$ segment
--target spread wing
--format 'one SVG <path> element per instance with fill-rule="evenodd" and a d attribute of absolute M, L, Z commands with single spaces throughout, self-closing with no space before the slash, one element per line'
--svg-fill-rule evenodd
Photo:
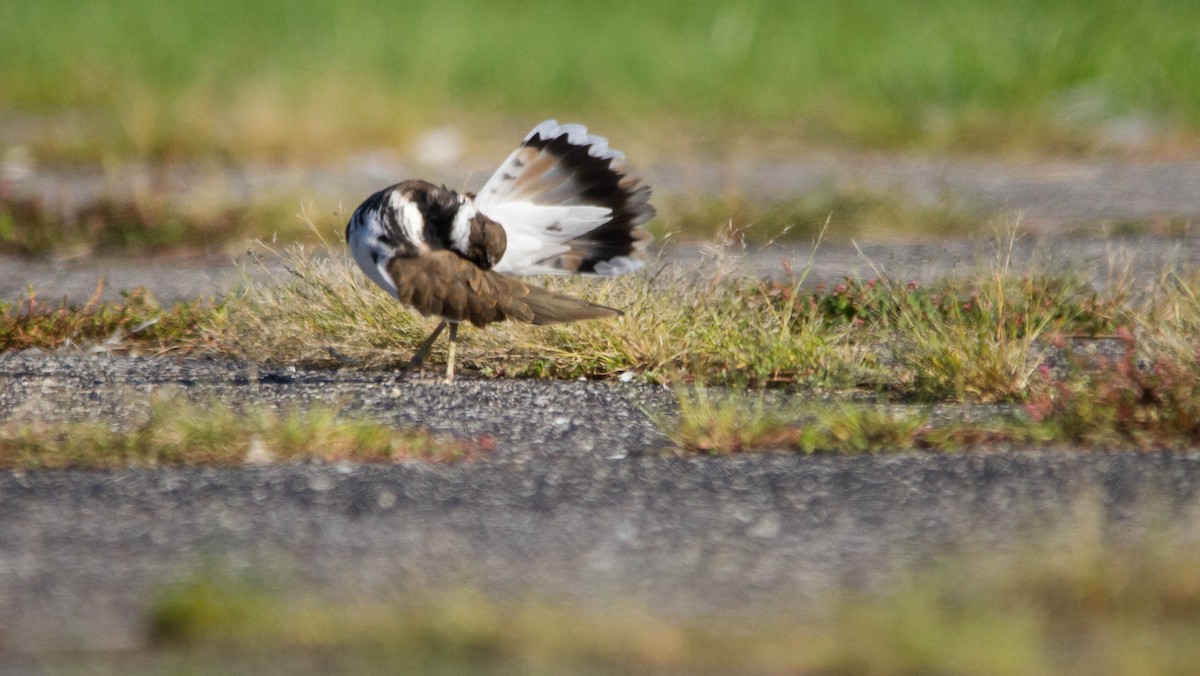
<path fill-rule="evenodd" d="M 493 322 L 509 319 L 536 324 L 541 324 L 618 316 L 622 313 L 617 310 L 529 285 L 521 280 L 485 270 L 450 250 L 437 250 L 431 252 L 405 257 L 397 256 L 388 263 L 386 269 L 395 285 L 397 299 L 426 315 L 436 315 L 452 321 L 467 321 L 481 327 Z"/>

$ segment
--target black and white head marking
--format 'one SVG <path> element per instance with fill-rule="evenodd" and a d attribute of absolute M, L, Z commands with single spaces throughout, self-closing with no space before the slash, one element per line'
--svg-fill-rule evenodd
<path fill-rule="evenodd" d="M 394 295 L 396 290 L 386 270 L 387 263 L 394 257 L 418 256 L 434 250 L 449 249 L 475 262 L 483 268 L 489 269 L 503 252 L 503 246 L 482 236 L 486 221 L 493 228 L 499 228 L 488 220 L 475 208 L 472 195 L 461 195 L 452 190 L 422 181 L 406 181 L 375 193 L 361 204 L 347 224 L 346 237 L 354 259 L 371 279 Z"/>

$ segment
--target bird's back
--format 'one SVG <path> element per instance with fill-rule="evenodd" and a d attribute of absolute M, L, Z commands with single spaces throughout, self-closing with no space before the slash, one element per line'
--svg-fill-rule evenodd
<path fill-rule="evenodd" d="M 418 180 L 405 181 L 373 194 L 358 207 L 347 225 L 346 237 L 353 256 L 368 277 L 401 301 L 428 315 L 438 315 L 450 321 L 469 321 L 479 326 L 506 318 L 539 324 L 618 315 L 616 310 L 538 288 L 500 274 L 564 273 L 614 275 L 639 269 L 649 235 L 638 227 L 656 213 L 649 203 L 649 188 L 625 173 L 624 156 L 579 125 L 560 125 L 550 120 L 535 128 L 476 196 Z"/>

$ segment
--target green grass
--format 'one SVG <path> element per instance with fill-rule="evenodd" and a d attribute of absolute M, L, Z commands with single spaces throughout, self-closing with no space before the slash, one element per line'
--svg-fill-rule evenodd
<path fill-rule="evenodd" d="M 341 219 L 344 206 L 322 203 L 297 204 L 294 198 L 259 198 L 251 203 L 239 202 L 226 187 L 171 195 L 150 191 L 105 191 L 90 201 L 60 201 L 6 194 L 0 189 L 0 253 L 28 256 L 75 256 L 89 254 L 146 255 L 181 252 L 241 252 L 253 239 L 269 239 L 279 244 L 298 242 L 319 244 L 303 215 L 337 213 Z M 707 200 L 674 198 L 659 201 L 659 216 L 647 226 L 658 239 L 695 240 L 808 241 L 829 230 L 831 240 L 845 241 L 864 236 L 879 239 L 946 237 L 970 237 L 987 218 L 979 209 L 947 199 L 926 204 L 894 192 L 829 188 L 802 198 L 753 200 L 735 197 Z"/>
<path fill-rule="evenodd" d="M 1200 445 L 1200 357 L 1195 350 L 1183 357 L 1144 348 L 1130 329 L 1116 331 L 1123 346 L 1120 356 L 1088 356 L 1066 350 L 1067 366 L 1054 369 L 1042 362 L 1019 391 L 1011 393 L 1024 404 L 1016 414 L 1012 408 L 998 409 L 978 420 L 933 420 L 927 407 L 923 412 L 903 411 L 879 401 L 867 403 L 829 403 L 803 396 L 767 398 L 767 394 L 728 390 L 715 394 L 703 387 L 677 388 L 678 417 L 661 417 L 658 422 L 680 452 L 718 455 L 767 451 L 850 454 L 921 451 L 947 452 L 1017 448 L 1054 448 L 1128 450 L 1192 449 Z"/>
<path fill-rule="evenodd" d="M 695 266 L 702 274 L 655 262 L 646 273 L 609 280 L 546 277 L 541 284 L 626 311 L 621 319 L 536 327 L 508 322 L 462 332 L 461 364 L 484 375 L 604 378 L 632 370 L 651 382 L 686 381 L 717 385 L 843 388 L 861 386 L 889 392 L 903 399 L 934 401 L 1020 401 L 1027 397 L 1034 374 L 1046 356 L 1046 347 L 1062 336 L 1112 335 L 1119 326 L 1134 326 L 1154 315 L 1154 309 L 1140 306 L 1122 284 L 1101 295 L 1082 282 L 1033 273 L 1021 276 L 1011 273 L 1012 239 L 997 244 L 997 259 L 990 270 L 925 286 L 883 280 L 849 280 L 832 288 L 807 284 L 808 266 L 772 282 L 736 273 L 736 256 L 719 252 Z M 234 351 L 252 358 L 335 364 L 331 348 L 347 362 L 369 367 L 402 365 L 434 323 L 410 312 L 364 278 L 347 257 L 338 235 L 314 228 L 325 240 L 314 250 L 298 247 L 264 251 L 270 264 L 249 276 L 239 295 L 229 301 L 228 313 L 237 319 L 227 333 Z M 1161 286 L 1154 298 L 1166 303 L 1171 287 Z M 1188 324 L 1173 334 L 1184 341 Z"/>
<path fill-rule="evenodd" d="M 988 214 L 965 202 L 948 198 L 924 202 L 898 192 L 826 186 L 796 197 L 766 200 L 739 195 L 705 199 L 694 196 L 663 199 L 659 205 L 659 217 L 648 226 L 655 234 L 690 239 L 735 239 L 763 243 L 783 240 L 808 241 L 823 238 L 833 241 L 849 241 L 862 238 L 907 241 L 950 237 L 969 238 L 977 234 L 980 223 L 988 220 Z"/>
<path fill-rule="evenodd" d="M 1033 419 L 1046 427 L 1052 437 L 1077 445 L 1135 448 L 1193 448 L 1200 444 L 1200 359 L 1194 352 L 1188 359 L 1176 360 L 1161 354 L 1149 357 L 1150 361 L 1140 365 L 1137 339 L 1131 331 L 1123 330 L 1120 335 L 1125 345 L 1124 354 L 1111 362 L 1105 358 L 1099 364 L 1077 363 L 1068 376 L 1056 376 L 1043 369 L 1042 378 L 1031 387 L 1026 408 Z"/>
<path fill-rule="evenodd" d="M 725 3 L 484 2 L 477 0 L 390 2 L 374 0 L 236 3 L 228 0 L 169 3 L 39 0 L 0 6 L 0 95 L 4 115 L 33 122 L 29 143 L 42 159 L 148 157 L 171 158 L 192 155 L 327 158 L 378 144 L 405 150 L 418 129 L 465 122 L 473 139 L 509 138 L 543 117 L 582 118 L 632 147 L 681 152 L 732 151 L 750 141 L 758 150 L 819 144 L 952 149 L 1087 150 L 1106 145 L 1107 130 L 1130 120 L 1148 122 L 1160 148 L 1195 141 L 1200 125 L 1200 47 L 1192 28 L 1200 22 L 1200 7 L 1187 0 L 937 1 L 917 6 L 885 0 Z"/>
<path fill-rule="evenodd" d="M 1047 674 L 1184 674 L 1200 659 L 1200 586 L 1194 573 L 1195 546 L 1167 547 L 1150 539 L 1133 543 L 1105 542 L 1085 526 L 1061 542 L 1050 542 L 1003 553 L 966 552 L 903 578 L 880 594 L 844 593 L 822 603 L 789 606 L 784 599 L 750 617 L 669 618 L 634 603 L 582 606 L 548 598 L 496 599 L 465 590 L 430 590 L 401 599 L 338 597 L 331 599 L 287 589 L 281 582 L 203 573 L 162 590 L 147 611 L 154 656 L 192 664 L 287 664 L 320 671 L 334 665 L 360 673 L 393 673 L 399 668 L 422 673 L 614 673 Z"/>
<path fill-rule="evenodd" d="M 899 406 L 878 402 L 825 401 L 802 397 L 768 397 L 765 393 L 734 390 L 714 391 L 701 387 L 676 389 L 677 416 L 658 416 L 657 422 L 681 454 L 724 455 L 761 452 L 856 455 L 880 453 L 981 451 L 1019 444 L 1024 448 L 1057 445 L 1069 440 L 1057 429 L 1029 417 L 996 410 L 981 420 L 933 420 L 930 407 Z"/>
<path fill-rule="evenodd" d="M 107 302 L 99 300 L 105 283 L 100 279 L 92 298 L 82 306 L 40 297 L 32 288 L 26 297 L 11 301 L 0 300 L 0 353 L 31 348 L 54 349 L 66 346 L 99 346 L 111 351 L 141 348 L 153 351 L 188 351 L 200 349 L 217 349 L 227 328 L 224 304 L 211 298 L 177 303 L 169 308 L 162 308 L 151 294 L 140 288 L 121 292 L 121 301 Z"/>
<path fill-rule="evenodd" d="M 695 387 L 689 392 L 677 392 L 678 409 L 677 420 L 661 417 L 657 423 L 680 449 L 705 454 L 727 454 L 778 448 L 803 447 L 810 440 L 798 426 L 794 425 L 794 419 L 776 407 L 768 405 L 763 397 L 749 398 L 735 392 L 727 393 L 710 392 L 705 387 Z"/>
<path fill-rule="evenodd" d="M 807 283 L 808 265 L 769 280 L 738 273 L 738 254 L 716 248 L 691 270 L 652 261 L 647 272 L 614 279 L 541 278 L 538 283 L 625 310 L 621 319 L 538 327 L 508 322 L 463 332 L 463 364 L 485 375 L 602 377 L 633 370 L 653 381 L 693 380 L 707 384 L 852 386 L 866 385 L 905 397 L 935 401 L 1022 400 L 1048 349 L 1070 337 L 1113 336 L 1122 327 L 1147 334 L 1146 348 L 1177 361 L 1187 356 L 1200 315 L 1191 280 L 1166 277 L 1147 294 L 1133 294 L 1127 281 L 1098 292 L 1080 277 L 1012 272 L 1013 239 L 1003 238 L 992 267 L 926 284 L 902 283 L 887 278 L 849 279 L 833 286 Z M 140 290 L 117 303 L 92 301 L 79 308 L 31 297 L 3 306 L 0 348 L 15 349 L 100 339 L 119 331 L 161 345 L 212 342 L 211 348 L 261 360 L 335 364 L 330 348 L 361 367 L 399 366 L 434 323 L 401 306 L 365 278 L 347 256 L 338 223 L 331 228 L 312 226 L 317 247 L 260 245 L 243 282 L 226 300 L 161 308 Z"/>
<path fill-rule="evenodd" d="M 401 460 L 451 461 L 468 457 L 484 448 L 479 444 L 436 438 L 422 431 L 396 429 L 373 421 L 341 415 L 336 409 L 324 405 L 278 412 L 259 407 L 237 410 L 217 401 L 205 406 L 179 398 L 152 401 L 147 416 L 123 429 L 105 422 L 88 421 L 61 423 L 12 419 L 0 426 L 0 469 L 98 469 L 129 466 L 224 466 L 312 459 L 325 461 L 390 462 Z"/>
<path fill-rule="evenodd" d="M 0 253 L 28 256 L 76 256 L 86 254 L 149 255 L 176 252 L 241 252 L 252 239 L 269 239 L 277 243 L 302 242 L 317 243 L 306 214 L 337 214 L 348 219 L 344 205 L 311 202 L 298 204 L 294 196 L 259 196 L 250 202 L 237 198 L 228 186 L 200 178 L 188 193 L 168 193 L 115 177 L 97 195 L 79 200 L 68 194 L 61 199 L 0 192 Z M 658 200 L 659 216 L 647 226 L 656 237 L 691 240 L 808 241 L 828 233 L 831 240 L 846 241 L 864 236 L 876 239 L 906 239 L 953 236 L 964 238 L 973 236 L 990 215 L 966 202 L 946 198 L 923 202 L 896 192 L 830 186 L 813 191 L 805 197 L 749 200 L 736 195 L 720 199 L 672 198 Z"/>
<path fill-rule="evenodd" d="M 478 331 L 470 326 L 460 334 L 459 364 L 489 376 L 606 377 L 633 370 L 652 381 L 670 379 L 683 372 L 712 383 L 852 383 L 858 350 L 841 339 L 848 327 L 830 326 L 815 320 L 817 312 L 810 307 L 777 302 L 773 289 L 758 280 L 736 275 L 720 257 L 701 264 L 708 273 L 698 276 L 673 266 L 652 265 L 648 273 L 607 280 L 548 278 L 537 283 L 625 311 L 619 319 L 535 327 L 506 321 Z M 259 274 L 250 276 L 239 296 L 230 300 L 229 313 L 238 320 L 230 332 L 237 351 L 254 359 L 271 360 L 287 354 L 292 361 L 332 364 L 329 347 L 357 365 L 394 367 L 406 363 L 412 350 L 436 324 L 402 307 L 362 275 L 333 234 L 314 251 L 297 246 L 264 254 L 284 267 L 263 266 Z M 440 342 L 433 355 L 439 359 L 445 344 Z"/>
<path fill-rule="evenodd" d="M 1016 231 L 1013 227 L 1006 241 L 999 242 L 991 269 L 960 285 L 945 283 L 931 293 L 908 286 L 885 284 L 883 310 L 889 317 L 880 327 L 887 331 L 902 383 L 898 389 L 928 400 L 1014 401 L 1025 397 L 1048 338 L 1066 333 L 1089 335 L 1110 334 L 1118 323 L 1131 321 L 1132 309 L 1122 304 L 1126 290 L 1116 285 L 1101 297 L 1084 279 L 1035 273 L 1022 276 L 1011 274 Z"/>
<path fill-rule="evenodd" d="M 976 272 L 923 285 L 880 278 L 828 285 L 807 283 L 808 266 L 772 280 L 737 274 L 735 254 L 716 252 L 691 271 L 654 261 L 645 273 L 608 280 L 549 278 L 538 283 L 626 311 L 619 319 L 539 327 L 507 322 L 461 332 L 460 367 L 484 377 L 609 378 L 625 373 L 648 382 L 816 392 L 863 392 L 896 403 L 1001 402 L 1025 406 L 1027 418 L 1016 425 L 945 427 L 869 409 L 837 408 L 797 413 L 764 408 L 761 402 L 699 392 L 681 395 L 681 422 L 665 424 L 681 449 L 722 454 L 767 447 L 813 452 L 871 452 L 882 449 L 955 449 L 1016 443 L 1116 448 L 1186 447 L 1200 443 L 1200 367 L 1195 338 L 1200 328 L 1200 282 L 1195 273 L 1174 271 L 1135 293 L 1126 274 L 1100 292 L 1080 278 L 1016 272 L 1012 234 L 997 242 L 996 260 Z M 347 257 L 339 235 L 314 227 L 320 246 L 266 247 L 235 293 L 220 302 L 183 303 L 166 310 L 138 291 L 115 303 L 90 302 L 81 307 L 45 302 L 35 295 L 0 308 L 0 350 L 100 345 L 107 350 L 203 350 L 253 360 L 320 367 L 395 368 L 404 364 L 435 322 L 415 315 L 367 280 Z M 1076 348 L 1091 343 L 1107 350 L 1098 357 Z M 444 358 L 444 340 L 431 355 L 433 364 Z"/>
<path fill-rule="evenodd" d="M 184 198 L 151 192 L 120 196 L 104 194 L 89 202 L 48 201 L 42 197 L 22 197 L 6 195 L 0 190 L 0 254 L 35 256 L 114 254 L 129 256 L 181 251 L 206 253 L 237 250 L 252 238 L 273 234 L 281 241 L 294 241 L 308 232 L 297 217 L 295 203 L 260 203 L 236 206 L 228 197 L 203 193 Z"/>
<path fill-rule="evenodd" d="M 970 445 L 977 448 L 1000 439 L 1000 434 L 1017 435 L 1018 424 L 1001 418 L 968 426 L 951 423 L 936 426 L 930 423 L 929 409 L 914 410 L 910 407 L 903 411 L 875 402 L 824 401 L 810 398 L 780 396 L 770 397 L 765 393 L 726 388 L 716 390 L 699 386 L 676 388 L 677 411 L 674 416 L 655 415 L 657 423 L 680 452 L 719 455 L 773 451 L 788 451 L 806 454 L 859 454 L 923 450 L 952 451 Z"/>

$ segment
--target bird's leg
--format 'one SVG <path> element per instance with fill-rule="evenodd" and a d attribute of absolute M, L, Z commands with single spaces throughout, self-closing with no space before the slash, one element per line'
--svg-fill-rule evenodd
<path fill-rule="evenodd" d="M 417 352 L 407 365 L 402 371 L 406 374 L 410 373 L 415 369 L 420 369 L 423 373 L 423 366 L 424 360 L 428 355 L 434 343 L 448 322 L 443 319 L 439 324 L 425 341 L 421 345 Z"/>
<path fill-rule="evenodd" d="M 450 326 L 446 376 L 444 381 L 445 385 L 453 382 L 455 366 L 455 353 L 457 337 L 458 323 L 453 321 Z"/>

